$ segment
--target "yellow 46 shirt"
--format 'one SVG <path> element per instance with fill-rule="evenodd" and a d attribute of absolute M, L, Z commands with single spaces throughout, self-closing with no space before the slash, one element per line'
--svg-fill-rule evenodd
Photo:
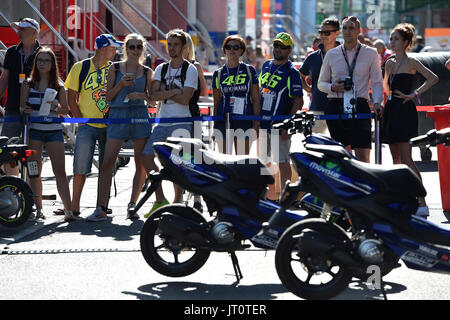
<path fill-rule="evenodd" d="M 86 77 L 81 86 L 81 89 L 79 95 L 78 105 L 83 118 L 104 118 L 104 114 L 108 109 L 108 105 L 105 99 L 106 97 L 106 85 L 107 73 L 110 63 L 104 65 L 97 71 L 91 59 L 90 62 L 90 67 Z M 79 79 L 82 67 L 82 60 L 73 65 L 72 69 L 70 71 L 65 83 L 65 88 L 78 92 L 79 88 Z M 88 124 L 94 127 L 101 128 L 106 127 L 106 124 L 98 124 L 90 123 Z M 97 81 L 101 78 L 100 82 Z"/>

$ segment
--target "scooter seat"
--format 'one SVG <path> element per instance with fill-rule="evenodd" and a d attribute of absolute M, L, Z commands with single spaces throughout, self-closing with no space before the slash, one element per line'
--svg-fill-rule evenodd
<path fill-rule="evenodd" d="M 306 144 L 305 147 L 308 150 L 322 153 L 329 157 L 336 158 L 352 158 L 352 156 L 344 147 L 336 145 L 328 145 L 310 144 Z"/>
<path fill-rule="evenodd" d="M 345 171 L 355 175 L 356 176 L 364 177 L 380 186 L 383 192 L 408 196 L 413 197 L 426 197 L 426 191 L 417 175 L 406 165 L 397 165 L 387 166 L 367 163 L 355 160 L 350 160 L 344 159 L 343 162 L 348 164 L 347 168 L 351 171 Z"/>
<path fill-rule="evenodd" d="M 272 175 L 266 173 L 269 172 L 267 168 L 258 157 L 229 155 L 209 150 L 203 150 L 203 159 L 205 163 L 209 163 L 213 167 L 223 171 L 231 176 L 235 179 L 249 183 L 266 185 L 275 183 Z"/>

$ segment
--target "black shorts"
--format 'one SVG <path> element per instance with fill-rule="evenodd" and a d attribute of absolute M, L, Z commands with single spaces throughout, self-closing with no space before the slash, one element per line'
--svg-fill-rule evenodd
<path fill-rule="evenodd" d="M 352 149 L 361 148 L 371 148 L 371 119 L 343 119 L 341 120 L 326 120 L 326 121 L 331 137 L 335 140 L 347 146 L 351 146 Z M 343 114 L 343 99 L 335 99 L 329 99 L 327 106 L 325 110 L 324 114 Z M 356 106 L 356 113 L 370 113 L 370 108 L 367 100 L 358 98 Z"/>

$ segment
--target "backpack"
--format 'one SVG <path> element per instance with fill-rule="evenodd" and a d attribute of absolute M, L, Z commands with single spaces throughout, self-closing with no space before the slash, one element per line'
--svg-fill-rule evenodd
<path fill-rule="evenodd" d="M 192 117 L 196 117 L 200 116 L 200 111 L 198 103 L 198 101 L 200 97 L 200 80 L 198 77 L 198 83 L 197 90 L 195 90 L 189 102 L 189 109 Z M 184 83 L 186 79 L 187 70 L 191 64 L 191 63 L 186 60 L 184 60 L 182 67 L 180 76 L 182 85 L 184 88 Z M 165 79 L 169 66 L 169 62 L 163 64 L 161 72 L 161 81 L 167 86 Z"/>
<path fill-rule="evenodd" d="M 88 74 L 90 67 L 91 58 L 87 58 L 82 61 L 82 67 L 79 76 L 79 82 L 78 93 L 82 92 L 81 91 L 82 84 L 85 80 Z"/>

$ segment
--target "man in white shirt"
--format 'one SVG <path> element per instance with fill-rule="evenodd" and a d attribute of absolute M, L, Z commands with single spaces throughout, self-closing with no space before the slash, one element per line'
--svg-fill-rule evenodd
<path fill-rule="evenodd" d="M 357 40 L 361 29 L 359 20 L 353 16 L 343 19 L 343 32 L 344 44 L 328 51 L 323 63 L 319 77 L 318 84 L 319 90 L 325 92 L 329 101 L 324 114 L 370 114 L 370 108 L 368 102 L 370 86 L 372 89 L 375 112 L 381 112 L 381 103 L 383 99 L 383 82 L 378 53 L 375 49 L 362 44 Z M 370 162 L 371 134 L 371 119 L 350 120 L 341 119 L 337 120 L 326 120 L 332 138 L 342 143 L 347 147 L 355 150 L 355 154 L 361 161 Z"/>
<path fill-rule="evenodd" d="M 168 52 L 171 59 L 168 63 L 161 64 L 156 68 L 152 84 L 151 100 L 161 101 L 158 118 L 185 118 L 192 117 L 189 108 L 189 103 L 198 85 L 198 72 L 194 65 L 183 59 L 183 50 L 186 45 L 187 40 L 183 31 L 179 29 L 169 31 L 167 35 L 167 42 Z M 144 149 L 144 165 L 147 171 L 159 171 L 154 161 L 155 154 L 153 148 L 153 143 L 165 141 L 169 137 L 181 134 L 185 136 L 192 133 L 193 129 L 193 123 L 191 122 L 161 123 L 155 124 L 151 135 Z M 158 208 L 168 203 L 163 194 L 162 187 L 155 192 L 156 197 L 156 201 L 148 214 L 144 215 L 146 217 Z M 183 189 L 175 185 L 175 197 L 174 202 L 181 202 Z"/>

